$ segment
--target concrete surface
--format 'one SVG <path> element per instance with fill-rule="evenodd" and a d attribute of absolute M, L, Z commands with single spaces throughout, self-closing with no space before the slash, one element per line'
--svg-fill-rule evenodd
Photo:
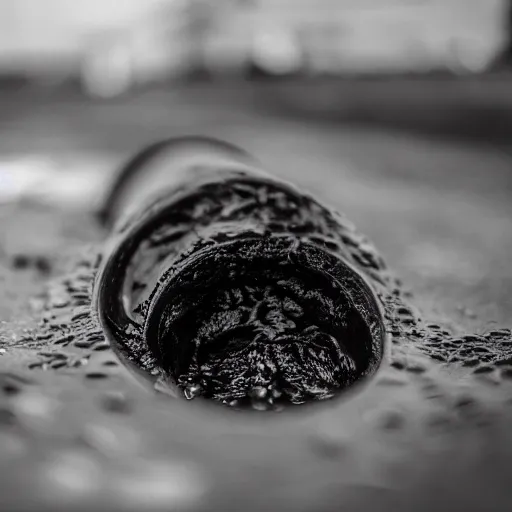
<path fill-rule="evenodd" d="M 0 206 L 0 277 L 3 291 L 0 363 L 4 393 L 0 432 L 2 508 L 28 510 L 80 509 L 211 510 L 345 510 L 505 510 L 512 498 L 506 475 L 512 460 L 510 431 L 512 391 L 509 380 L 490 377 L 482 380 L 455 365 L 442 367 L 407 344 L 407 358 L 420 361 L 426 372 L 397 372 L 387 364 L 379 377 L 388 382 L 364 389 L 352 399 L 276 420 L 226 417 L 226 413 L 177 403 L 151 398 L 117 368 L 115 377 L 95 380 L 111 352 L 93 352 L 86 374 L 54 370 L 50 365 L 27 369 L 46 341 L 23 345 L 24 336 L 37 331 L 45 300 L 61 286 L 44 284 L 50 275 L 59 282 L 70 272 L 79 281 L 89 267 L 86 245 L 100 242 L 105 235 L 95 227 L 88 212 L 26 206 Z M 512 154 L 505 150 L 376 128 L 336 125 L 266 114 L 252 91 L 225 90 L 207 93 L 200 88 L 188 91 L 146 91 L 131 99 L 108 103 L 89 103 L 74 95 L 20 91 L 3 96 L 0 149 L 2 155 L 50 154 L 71 162 L 89 154 L 117 163 L 149 141 L 174 135 L 195 134 L 216 136 L 246 148 L 277 173 L 307 188 L 342 211 L 376 244 L 390 267 L 414 294 L 409 300 L 415 313 L 426 321 L 439 323 L 453 336 L 511 326 Z M 454 401 L 477 404 L 452 420 Z M 438 413 L 441 427 L 433 433 L 430 421 Z M 51 264 L 43 270 L 35 256 L 46 256 Z M 399 346 L 387 363 L 395 363 L 402 350 Z M 34 256 L 20 266 L 17 254 Z M 500 361 L 511 356 L 504 350 Z M 392 428 L 377 428 L 383 422 Z"/>

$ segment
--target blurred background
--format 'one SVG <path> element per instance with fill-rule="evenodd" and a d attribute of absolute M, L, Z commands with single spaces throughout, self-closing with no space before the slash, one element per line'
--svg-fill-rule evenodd
<path fill-rule="evenodd" d="M 302 185 L 348 214 L 375 242 L 398 271 L 423 291 L 443 285 L 445 305 L 461 304 L 462 298 L 473 308 L 491 308 L 482 291 L 491 289 L 502 305 L 511 305 L 508 256 L 512 247 L 512 0 L 0 0 L 0 204 L 10 205 L 29 200 L 81 214 L 95 210 L 120 164 L 145 144 L 164 137 L 197 134 L 217 137 L 241 146 L 258 156 L 271 170 Z M 48 224 L 27 223 L 5 235 L 7 226 L 14 226 L 12 214 L 0 210 L 0 251 L 12 251 L 21 235 L 41 245 Z M 436 294 L 424 293 L 425 300 L 438 301 Z M 77 227 L 67 226 L 66 237 Z"/>
<path fill-rule="evenodd" d="M 187 76 L 235 77 L 301 75 L 333 75 L 389 73 L 412 73 L 448 70 L 458 73 L 482 73 L 490 67 L 508 44 L 509 0 L 126 0 L 122 2 L 111 0 L 70 1 L 66 0 L 0 0 L 0 72 L 54 83 L 77 77 L 85 92 L 94 96 L 109 97 L 124 93 L 144 84 L 176 79 Z"/>

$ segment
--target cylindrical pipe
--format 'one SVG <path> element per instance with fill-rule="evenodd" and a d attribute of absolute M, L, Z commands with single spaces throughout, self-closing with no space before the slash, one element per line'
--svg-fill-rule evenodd
<path fill-rule="evenodd" d="M 291 185 L 261 171 L 245 153 L 223 143 L 201 139 L 160 143 L 137 157 L 127 167 L 127 180 L 113 192 L 113 212 L 105 211 L 103 218 L 111 220 L 123 210 L 130 210 L 113 234 L 96 281 L 96 307 L 103 327 L 122 359 L 178 389 L 189 399 L 198 395 L 233 405 L 251 404 L 257 408 L 272 409 L 283 403 L 297 404 L 329 398 L 375 371 L 382 357 L 384 331 L 379 306 L 363 274 L 353 266 L 346 244 L 352 229 L 339 215 Z M 142 189 L 137 201 L 136 175 L 150 179 L 144 172 L 153 166 L 160 178 L 159 194 L 154 195 L 155 185 Z"/>

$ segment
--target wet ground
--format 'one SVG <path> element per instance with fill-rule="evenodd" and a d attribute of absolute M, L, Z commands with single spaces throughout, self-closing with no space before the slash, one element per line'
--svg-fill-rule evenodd
<path fill-rule="evenodd" d="M 417 292 L 420 300 L 449 318 L 459 318 L 458 310 L 465 308 L 480 312 L 483 321 L 507 322 L 511 305 L 508 255 L 512 244 L 511 204 L 509 200 L 512 189 L 512 148 L 489 144 L 489 138 L 465 141 L 442 136 L 424 135 L 366 124 L 333 123 L 294 116 L 279 115 L 267 108 L 269 93 L 258 88 L 240 88 L 235 85 L 210 90 L 205 86 L 141 92 L 132 97 L 107 103 L 90 101 L 73 92 L 35 91 L 4 92 L 0 112 L 0 151 L 3 156 L 22 155 L 48 155 L 64 162 L 61 170 L 91 168 L 91 175 L 105 174 L 142 146 L 156 139 L 186 134 L 210 135 L 232 142 L 252 152 L 274 172 L 304 186 L 347 214 L 374 242 L 404 281 Z M 405 89 L 409 98 L 416 97 L 408 124 L 414 126 L 422 107 L 422 96 L 414 92 L 414 83 Z M 437 108 L 442 126 L 447 101 L 433 101 L 440 93 L 436 83 L 433 94 L 428 95 L 433 119 Z M 383 104 L 397 101 L 366 84 L 366 92 L 357 94 L 357 102 L 374 102 L 372 90 L 381 95 Z M 496 102 L 496 91 L 492 90 L 487 102 Z M 283 93 L 282 85 L 279 92 L 270 94 L 273 101 Z M 408 117 L 403 108 L 399 116 Z M 508 133 L 504 125 L 503 138 Z"/>
<path fill-rule="evenodd" d="M 171 504 L 198 509 L 260 509 L 269 504 L 280 510 L 333 510 L 343 503 L 347 510 L 449 509 L 458 504 L 466 510 L 480 510 L 490 503 L 501 506 L 511 498 L 505 476 L 510 464 L 510 381 L 505 378 L 476 383 L 464 374 L 454 385 L 449 377 L 460 370 L 439 370 L 430 359 L 420 361 L 426 371 L 399 372 L 386 368 L 381 378 L 388 380 L 363 398 L 292 421 L 288 418 L 266 427 L 264 419 L 228 423 L 221 414 L 210 412 L 210 439 L 205 438 L 203 411 L 168 405 L 166 401 L 147 401 L 143 392 L 120 377 L 102 378 L 106 370 L 123 374 L 114 364 L 109 351 L 95 350 L 85 372 L 56 376 L 57 370 L 26 370 L 35 349 L 11 348 L 42 315 L 39 302 L 27 298 L 42 290 L 48 275 L 58 276 L 84 258 L 83 244 L 101 238 L 87 213 L 55 211 L 46 207 L 3 207 L 0 211 L 0 275 L 3 291 L 0 361 L 4 392 L 0 448 L 10 474 L 2 473 L 5 510 L 17 502 L 22 509 L 55 509 L 56 503 L 81 509 L 100 503 L 119 508 L 172 509 Z M 241 146 L 260 158 L 270 170 L 305 187 L 346 214 L 373 241 L 390 267 L 412 292 L 413 311 L 457 335 L 511 327 L 512 153 L 506 146 L 395 130 L 382 126 L 325 122 L 270 112 L 261 90 L 227 87 L 209 91 L 201 86 L 145 92 L 107 103 L 85 100 L 76 93 L 26 90 L 5 92 L 0 101 L 0 151 L 3 155 L 50 154 L 69 163 L 89 161 L 92 167 L 109 168 L 154 139 L 185 134 L 211 135 Z M 439 431 L 424 430 L 426 412 L 439 415 Z M 454 399 L 464 411 L 450 422 Z M 424 396 L 429 385 L 431 395 L 441 397 L 436 405 Z M 86 262 L 73 279 L 88 275 Z"/>

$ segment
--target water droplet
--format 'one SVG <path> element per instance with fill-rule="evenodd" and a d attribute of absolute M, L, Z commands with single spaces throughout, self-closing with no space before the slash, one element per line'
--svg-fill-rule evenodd
<path fill-rule="evenodd" d="M 91 380 L 101 380 L 106 379 L 110 376 L 108 374 L 101 372 L 88 372 L 85 377 Z"/>
<path fill-rule="evenodd" d="M 80 339 L 78 339 L 73 342 L 73 345 L 78 348 L 88 349 L 95 343 L 88 340 Z"/>
<path fill-rule="evenodd" d="M 74 334 L 67 334 L 69 335 L 62 336 L 55 339 L 53 343 L 57 345 L 66 345 L 70 343 L 70 342 L 74 340 L 75 336 Z"/>
<path fill-rule="evenodd" d="M 495 369 L 491 366 L 478 366 L 480 367 L 475 368 L 473 372 L 475 374 L 488 374 L 493 372 L 494 370 Z"/>
<path fill-rule="evenodd" d="M 59 308 L 63 308 L 69 306 L 70 302 L 68 298 L 63 296 L 64 297 L 54 297 L 51 302 L 51 307 Z"/>
<path fill-rule="evenodd" d="M 422 364 L 417 362 L 413 362 L 408 364 L 406 370 L 411 373 L 417 374 L 421 374 L 426 372 L 428 370 Z"/>
<path fill-rule="evenodd" d="M 77 307 L 73 312 L 71 319 L 72 322 L 88 317 L 90 314 L 90 309 L 87 307 Z"/>
<path fill-rule="evenodd" d="M 391 366 L 396 369 L 401 370 L 403 370 L 405 367 L 406 366 L 404 361 L 399 359 L 396 359 L 391 362 Z"/>
<path fill-rule="evenodd" d="M 102 351 L 109 350 L 110 348 L 110 343 L 106 341 L 102 341 L 102 342 L 96 344 L 93 348 L 94 351 Z"/>
<path fill-rule="evenodd" d="M 53 369 L 59 369 L 67 366 L 67 361 L 63 360 L 57 360 L 50 363 L 50 367 Z"/>

